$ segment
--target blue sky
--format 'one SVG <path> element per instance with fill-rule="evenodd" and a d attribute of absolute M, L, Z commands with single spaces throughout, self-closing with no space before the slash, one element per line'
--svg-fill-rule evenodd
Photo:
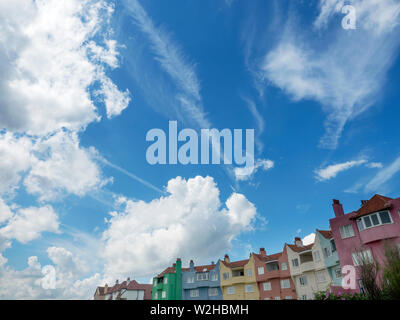
<path fill-rule="evenodd" d="M 256 1 L 227 0 L 181 1 L 82 1 L 71 0 L 64 4 L 48 0 L 39 5 L 27 0 L 18 0 L 0 4 L 0 27 L 7 31 L 0 41 L 0 97 L 0 127 L 0 178 L 4 187 L 0 189 L 0 277 L 7 284 L 0 297 L 22 298 L 27 293 L 12 289 L 29 275 L 31 279 L 24 283 L 33 298 L 86 297 L 96 285 L 129 276 L 145 281 L 179 257 L 205 263 L 221 258 L 226 251 L 233 258 L 241 259 L 263 246 L 270 253 L 278 252 L 296 236 L 305 237 L 318 229 L 327 229 L 332 215 L 332 199 L 340 199 L 346 211 L 357 210 L 361 201 L 379 193 L 391 197 L 399 197 L 400 154 L 398 120 L 400 62 L 398 57 L 400 1 Z M 153 128 L 168 129 L 168 120 L 178 120 L 178 128 L 255 129 L 256 160 L 272 162 L 245 179 L 238 179 L 228 165 L 149 165 L 146 160 L 146 133 Z M 56 291 L 40 288 L 41 267 L 53 264 L 58 274 Z M 356 8 L 357 29 L 343 29 L 341 9 L 347 3 Z M 4 15 L 19 12 L 14 21 L 7 21 Z M 21 22 L 33 16 L 27 26 Z M 75 283 L 75 291 L 66 288 Z"/>

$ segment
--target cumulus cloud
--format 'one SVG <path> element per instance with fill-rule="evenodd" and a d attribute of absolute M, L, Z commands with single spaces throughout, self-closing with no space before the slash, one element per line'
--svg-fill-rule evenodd
<path fill-rule="evenodd" d="M 61 131 L 47 139 L 43 139 L 35 146 L 34 151 L 38 153 L 40 157 L 35 159 L 34 164 L 28 175 L 24 180 L 24 184 L 28 192 L 32 194 L 38 195 L 40 200 L 54 200 L 64 194 L 73 194 L 79 196 L 83 196 L 89 191 L 99 187 L 108 181 L 102 179 L 100 169 L 92 155 L 93 152 L 80 147 L 77 134 L 72 132 Z"/>
<path fill-rule="evenodd" d="M 93 295 L 94 288 L 104 282 L 99 273 L 86 277 L 79 276 L 79 274 L 71 273 L 71 262 L 74 258 L 69 251 L 59 247 L 52 247 L 47 250 L 49 257 L 54 264 L 52 265 L 42 266 L 36 256 L 32 256 L 28 258 L 28 267 L 20 271 L 9 267 L 0 266 L 0 280 L 2 284 L 0 287 L 0 299 L 90 299 Z M 46 275 L 44 271 L 46 267 L 55 271 L 54 274 L 56 282 L 55 288 L 48 288 L 44 286 L 44 282 Z"/>
<path fill-rule="evenodd" d="M 113 212 L 109 221 L 109 226 L 103 235 L 105 243 L 104 256 L 106 261 L 105 270 L 105 275 L 126 276 L 133 273 L 138 277 L 151 276 L 179 257 L 185 261 L 193 258 L 193 253 L 196 252 L 196 259 L 206 263 L 221 255 L 231 247 L 232 240 L 245 231 L 252 229 L 252 222 L 256 215 L 256 207 L 241 194 L 233 193 L 226 201 L 224 206 L 220 203 L 219 190 L 212 177 L 197 177 L 186 180 L 178 177 L 169 181 L 166 189 L 169 195 L 147 202 L 122 199 L 125 204 L 124 210 L 120 212 Z"/>
<path fill-rule="evenodd" d="M 17 188 L 21 178 L 20 174 L 30 168 L 32 159 L 31 150 L 32 146 L 32 142 L 29 138 L 23 137 L 17 137 L 10 133 L 0 134 L 0 194 L 5 193 L 13 193 Z"/>
<path fill-rule="evenodd" d="M 117 54 L 115 42 L 106 37 L 109 28 L 104 27 L 114 8 L 105 1 L 77 0 L 64 1 L 50 0 L 43 1 L 21 0 L 9 0 L 0 2 L 0 28 L 2 32 L 0 39 L 0 95 L 2 99 L 0 103 L 0 127 L 12 131 L 25 132 L 31 134 L 42 135 L 64 127 L 73 130 L 80 130 L 90 122 L 99 120 L 98 112 L 90 97 L 89 88 L 97 82 L 101 82 L 108 116 L 119 114 L 129 103 L 128 92 L 122 93 L 113 85 L 105 74 L 105 66 L 117 67 L 116 58 Z M 91 40 L 97 35 L 106 39 L 104 44 Z"/>
<path fill-rule="evenodd" d="M 252 178 L 256 173 L 258 170 L 266 171 L 273 168 L 275 163 L 271 160 L 265 159 L 257 159 L 255 163 L 253 171 L 250 172 L 247 167 L 238 167 L 234 169 L 234 174 L 237 181 L 244 181 L 251 180 Z"/>
<path fill-rule="evenodd" d="M 58 215 L 56 214 L 51 206 L 45 206 L 43 207 L 32 207 L 19 209 L 18 212 L 9 219 L 7 225 L 0 229 L 0 236 L 9 239 L 15 239 L 22 243 L 26 243 L 40 237 L 42 232 L 59 232 L 59 224 Z"/>
<path fill-rule="evenodd" d="M 311 244 L 315 242 L 315 233 L 312 233 L 306 236 L 302 239 L 303 245 L 307 245 Z"/>
<path fill-rule="evenodd" d="M 356 7 L 358 28 L 354 30 L 343 30 L 339 20 L 334 25 L 330 23 L 332 34 L 330 42 L 325 44 L 319 40 L 322 26 L 333 19 L 333 13 L 338 5 L 344 1 L 321 0 L 320 14 L 315 23 L 316 30 L 310 32 L 317 35 L 312 39 L 307 32 L 302 33 L 293 20 L 289 19 L 286 29 L 282 33 L 282 37 L 276 46 L 266 54 L 258 69 L 261 76 L 275 86 L 280 88 L 296 101 L 308 99 L 314 100 L 320 103 L 327 114 L 325 125 L 325 134 L 320 141 L 320 146 L 324 148 L 335 149 L 346 124 L 373 105 L 378 96 L 388 70 L 397 56 L 400 42 L 398 35 L 399 11 L 400 5 L 392 0 L 378 1 L 374 0 L 358 1 L 351 2 Z"/>

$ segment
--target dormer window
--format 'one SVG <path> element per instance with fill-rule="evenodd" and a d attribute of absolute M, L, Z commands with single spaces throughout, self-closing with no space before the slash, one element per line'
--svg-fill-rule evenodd
<path fill-rule="evenodd" d="M 358 219 L 357 220 L 357 224 L 360 231 L 371 228 L 386 224 L 390 224 L 393 223 L 390 215 L 389 211 L 381 211 L 383 212 L 379 212 L 364 216 Z"/>

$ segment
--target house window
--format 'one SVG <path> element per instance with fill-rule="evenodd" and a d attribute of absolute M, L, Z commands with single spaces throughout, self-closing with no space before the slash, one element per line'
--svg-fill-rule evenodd
<path fill-rule="evenodd" d="M 235 287 L 233 286 L 231 286 L 227 288 L 227 293 L 228 295 L 235 294 Z"/>
<path fill-rule="evenodd" d="M 209 288 L 208 291 L 208 295 L 211 296 L 218 296 L 218 288 Z"/>
<path fill-rule="evenodd" d="M 223 278 L 224 280 L 228 280 L 229 278 L 229 272 L 225 272 L 224 274 L 223 272 Z"/>
<path fill-rule="evenodd" d="M 282 289 L 286 289 L 290 288 L 290 283 L 289 279 L 283 279 L 285 280 L 281 280 L 281 287 Z"/>
<path fill-rule="evenodd" d="M 331 249 L 332 253 L 336 251 L 337 249 L 336 250 L 336 245 L 333 239 L 330 240 L 331 245 Z"/>
<path fill-rule="evenodd" d="M 258 273 L 259 275 L 263 275 L 264 273 L 264 267 L 258 267 Z"/>
<path fill-rule="evenodd" d="M 340 232 L 342 239 L 343 239 L 355 236 L 354 235 L 354 231 L 353 228 L 351 224 L 343 226 L 340 227 Z"/>
<path fill-rule="evenodd" d="M 251 269 L 247 269 L 246 271 L 246 275 L 249 277 L 253 276 L 252 275 L 252 270 Z"/>
<path fill-rule="evenodd" d="M 162 298 L 166 298 L 166 291 L 162 291 Z"/>
<path fill-rule="evenodd" d="M 302 295 L 301 299 L 303 300 L 307 300 L 307 295 Z"/>
<path fill-rule="evenodd" d="M 357 224 L 360 231 L 370 228 L 386 224 L 390 224 L 393 223 L 389 211 L 383 211 L 381 212 L 375 213 L 370 215 L 364 216 L 358 219 L 357 220 Z"/>
<path fill-rule="evenodd" d="M 284 270 L 282 271 L 287 270 L 287 263 L 286 262 L 282 262 L 281 265 L 281 270 Z"/>
<path fill-rule="evenodd" d="M 277 296 L 276 295 L 275 300 L 281 300 L 279 296 Z"/>
<path fill-rule="evenodd" d="M 354 265 L 354 266 L 358 266 L 362 264 L 364 262 L 368 263 L 372 263 L 373 261 L 371 250 L 368 249 L 360 252 L 356 252 L 352 253 L 352 257 Z"/>
<path fill-rule="evenodd" d="M 293 299 L 292 296 L 285 296 L 285 300 L 292 300 Z"/>
<path fill-rule="evenodd" d="M 293 267 L 298 267 L 299 266 L 299 262 L 297 258 L 296 258 L 292 260 L 292 263 Z"/>
<path fill-rule="evenodd" d="M 166 276 L 164 279 L 164 284 L 167 284 L 168 278 Z"/>
<path fill-rule="evenodd" d="M 307 285 L 307 277 L 305 276 L 300 276 L 299 278 L 299 282 L 301 286 L 303 286 Z"/>
<path fill-rule="evenodd" d="M 190 290 L 190 297 L 193 298 L 199 297 L 199 290 L 197 289 L 193 289 L 195 290 Z"/>
<path fill-rule="evenodd" d="M 326 280 L 325 272 L 324 271 L 320 271 L 316 273 L 316 277 L 318 282 L 321 283 L 321 282 L 325 282 Z"/>
<path fill-rule="evenodd" d="M 156 292 L 154 296 L 155 299 L 158 299 L 158 292 Z"/>
<path fill-rule="evenodd" d="M 319 261 L 321 260 L 320 256 L 320 252 L 318 251 L 316 251 L 313 253 L 314 257 L 314 261 L 318 262 Z"/>
<path fill-rule="evenodd" d="M 331 252 L 330 248 L 324 248 L 324 253 L 326 257 L 330 257 L 332 255 Z"/>
<path fill-rule="evenodd" d="M 157 281 L 158 280 L 154 279 L 154 286 L 156 286 L 157 282 Z"/>
<path fill-rule="evenodd" d="M 362 294 L 365 294 L 365 291 L 364 286 L 361 279 L 360 280 L 359 278 L 358 283 L 360 289 L 360 293 Z"/>
<path fill-rule="evenodd" d="M 187 279 L 187 283 L 194 283 L 194 276 L 189 276 Z"/>
<path fill-rule="evenodd" d="M 264 282 L 263 285 L 263 289 L 264 291 L 268 291 L 272 290 L 271 285 L 271 283 L 269 282 Z"/>
<path fill-rule="evenodd" d="M 208 272 L 204 272 L 202 273 L 197 273 L 197 281 L 204 281 L 209 279 L 209 274 Z"/>
<path fill-rule="evenodd" d="M 245 288 L 245 292 L 248 293 L 254 292 L 254 286 L 252 285 L 246 285 Z"/>
<path fill-rule="evenodd" d="M 213 281 L 218 281 L 218 275 L 215 271 L 213 274 L 212 272 L 211 279 Z"/>
<path fill-rule="evenodd" d="M 335 274 L 335 277 L 338 279 L 340 279 L 342 276 L 341 268 L 339 268 L 341 267 L 337 268 L 334 270 Z"/>

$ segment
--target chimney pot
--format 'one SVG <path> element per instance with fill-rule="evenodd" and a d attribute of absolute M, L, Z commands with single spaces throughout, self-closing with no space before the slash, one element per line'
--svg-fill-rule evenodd
<path fill-rule="evenodd" d="M 265 248 L 260 248 L 259 253 L 261 256 L 266 256 L 266 252 Z"/>
<path fill-rule="evenodd" d="M 228 254 L 225 254 L 224 259 L 224 260 L 226 263 L 230 263 L 230 259 Z"/>
<path fill-rule="evenodd" d="M 336 217 L 343 216 L 344 214 L 343 206 L 342 205 L 339 200 L 334 199 L 332 204 L 335 216 Z"/>

